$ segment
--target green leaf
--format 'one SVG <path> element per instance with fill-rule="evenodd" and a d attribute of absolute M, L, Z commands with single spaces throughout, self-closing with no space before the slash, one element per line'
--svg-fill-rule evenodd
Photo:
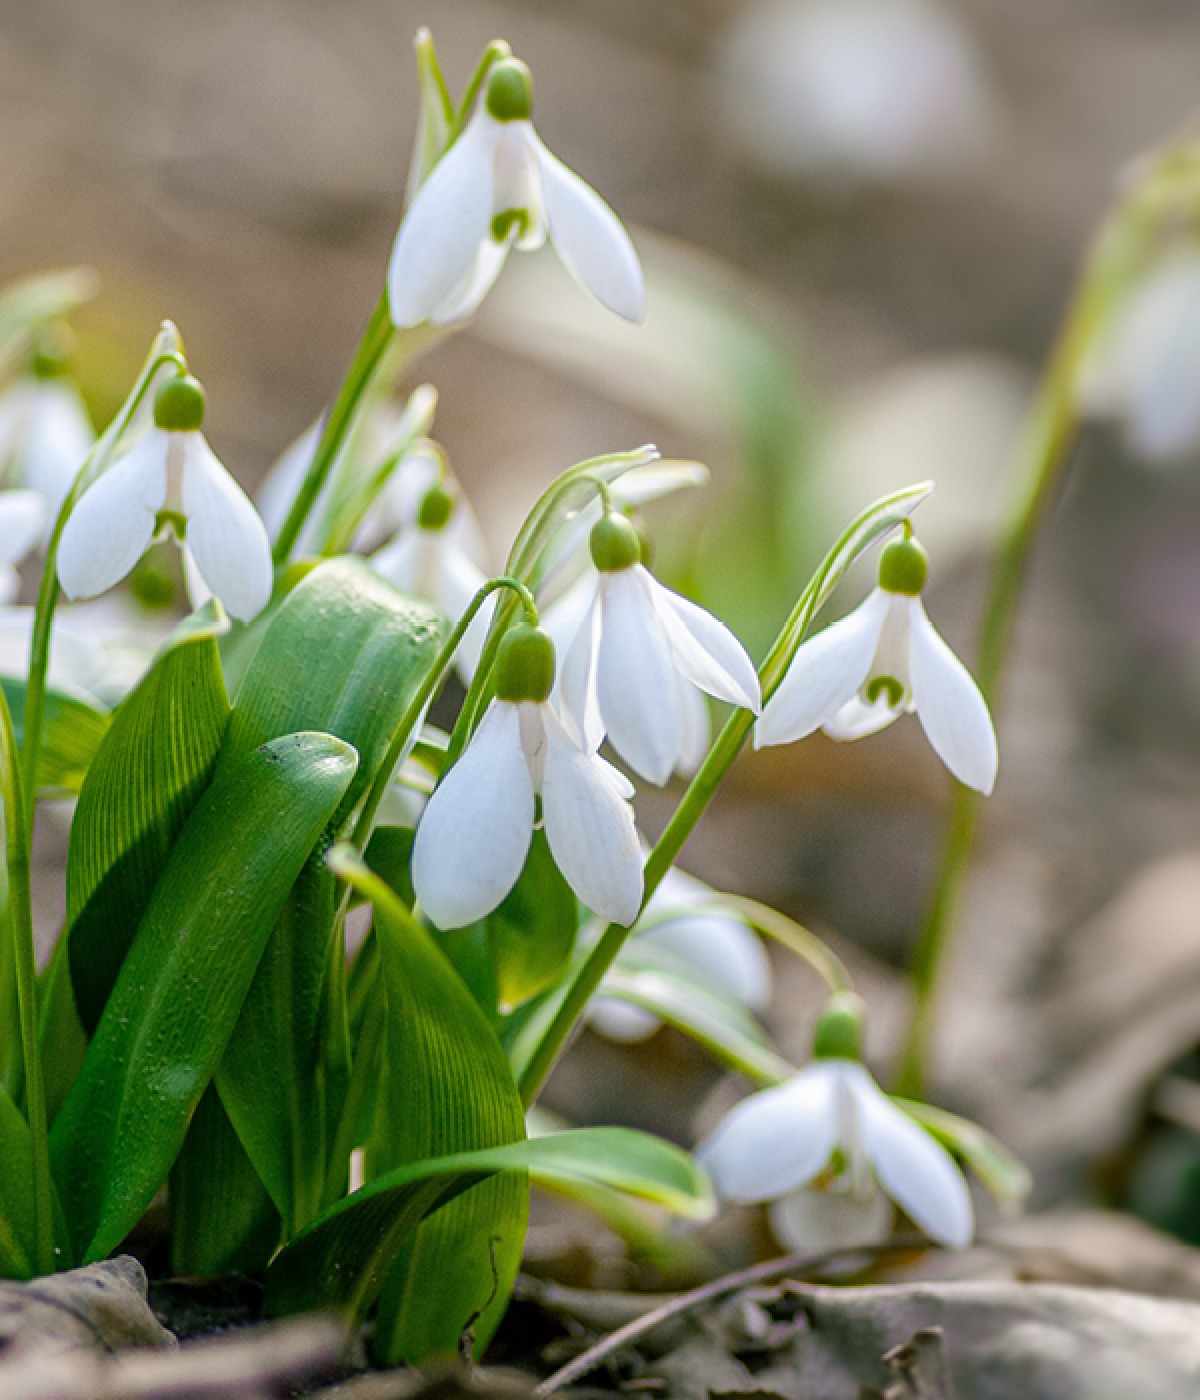
<path fill-rule="evenodd" d="M 53 799 L 73 796 L 78 793 L 91 763 L 110 726 L 110 715 L 79 697 L 51 689 L 46 695 L 42 739 L 38 757 L 38 789 L 40 797 Z M 26 683 L 20 679 L 4 678 L 2 682 L 13 720 L 15 738 L 19 744 L 23 741 Z"/>
<path fill-rule="evenodd" d="M 28 1123 L 7 1093 L 0 1091 L 0 1278 L 31 1278 L 35 1272 L 36 1248 L 33 1151 Z"/>
<path fill-rule="evenodd" d="M 716 1208 L 708 1178 L 686 1152 L 662 1140 L 631 1129 L 602 1127 L 573 1130 L 497 1147 L 410 1163 L 371 1181 L 320 1216 L 277 1255 L 267 1274 L 266 1311 L 276 1316 L 323 1306 L 342 1306 L 361 1319 L 378 1289 L 396 1243 L 432 1211 L 440 1213 L 466 1189 L 495 1173 L 536 1173 L 549 1183 L 597 1183 L 664 1206 L 688 1219 L 710 1219 Z M 452 1270 L 455 1262 L 445 1259 L 442 1268 Z"/>
<path fill-rule="evenodd" d="M 216 640 L 230 625 L 219 605 L 213 602 L 184 621 L 160 651 L 151 668 L 117 710 L 83 784 L 70 835 L 67 872 L 67 943 L 71 980 L 82 1025 L 89 1034 L 95 1028 L 139 922 L 183 825 L 212 777 L 229 712 Z"/>
<path fill-rule="evenodd" d="M 351 748 L 327 734 L 295 734 L 266 744 L 225 767 L 198 802 L 173 849 L 132 942 L 81 1069 L 50 1132 L 52 1163 L 78 1255 L 87 1262 L 105 1256 L 123 1240 L 164 1180 L 181 1147 L 190 1118 L 223 1053 L 269 935 L 297 875 L 353 779 L 356 758 Z"/>
<path fill-rule="evenodd" d="M 486 921 L 487 934 L 502 1010 L 513 1008 L 551 985 L 562 970 L 573 950 L 578 922 L 578 908 L 574 894 L 553 859 L 543 831 L 535 832 L 526 864 L 514 888 Z"/>
<path fill-rule="evenodd" d="M 1022 1206 L 1032 1190 L 1033 1180 L 1029 1169 L 1008 1149 L 991 1134 L 973 1122 L 935 1106 L 891 1095 L 896 1105 L 916 1120 L 971 1168 L 991 1195 L 1005 1208 L 1012 1210 Z"/>
<path fill-rule="evenodd" d="M 443 625 L 435 612 L 395 591 L 358 559 L 329 559 L 307 573 L 280 606 L 249 665 L 235 702 L 218 771 L 263 741 L 299 729 L 321 730 L 350 743 L 360 755 L 359 770 L 332 822 L 334 826 L 360 798 L 386 754 L 397 725 L 436 657 Z M 338 934 L 335 881 L 321 860 L 315 860 L 303 872 L 266 950 L 217 1078 L 222 1101 L 249 1155 L 291 1230 L 319 1208 L 325 1185 L 327 1112 L 337 1115 L 348 1072 L 343 997 L 328 975 L 339 970 L 343 954 L 332 942 Z"/>

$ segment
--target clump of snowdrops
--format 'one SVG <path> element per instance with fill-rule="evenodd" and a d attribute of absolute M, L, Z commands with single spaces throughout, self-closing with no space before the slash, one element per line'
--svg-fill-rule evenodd
<path fill-rule="evenodd" d="M 921 600 L 930 566 L 911 519 L 931 484 L 904 486 L 864 509 L 831 546 L 759 667 L 722 622 L 660 582 L 649 567 L 642 504 L 703 483 L 705 469 L 640 448 L 569 466 L 530 508 L 498 576 L 486 568 L 479 526 L 432 433 L 437 394 L 424 384 L 399 403 L 394 389 L 419 348 L 470 318 L 512 253 L 550 240 L 570 275 L 615 315 L 640 320 L 646 296 L 633 242 L 608 204 L 546 149 L 532 124 L 532 78 L 503 42 L 489 45 L 460 102 L 451 101 L 428 34 L 417 36 L 421 128 L 384 292 L 328 412 L 281 460 L 256 508 L 204 438 L 205 396 L 174 325 L 164 324 L 124 405 L 97 440 L 70 377 L 65 317 L 86 289 L 74 274 L 24 283 L 0 302 L 0 345 L 9 365 L 0 428 L 8 490 L 0 495 L 5 601 L 15 596 L 15 566 L 40 545 L 46 562 L 35 608 L 3 613 L 5 658 L 28 647 L 0 707 L 7 899 L 0 991 L 0 1272 L 22 1278 L 101 1258 L 118 1248 L 166 1185 L 174 1268 L 190 1274 L 262 1271 L 269 1313 L 337 1306 L 355 1323 L 373 1312 L 376 1355 L 414 1361 L 485 1343 L 505 1311 L 522 1250 L 531 1180 L 588 1200 L 637 1198 L 665 1214 L 703 1221 L 722 1200 L 765 1204 L 780 1241 L 811 1249 L 886 1239 L 899 1210 L 941 1245 L 966 1245 L 974 1229 L 964 1162 L 1003 1200 L 1021 1195 L 1022 1171 L 977 1127 L 917 1101 L 935 976 L 980 797 L 993 789 L 999 759 L 982 691 L 935 631 Z M 959 786 L 945 866 L 922 947 L 906 1100 L 886 1095 L 862 1063 L 864 1008 L 833 952 L 774 910 L 713 891 L 674 868 L 677 856 L 742 746 L 796 743 L 817 730 L 854 741 L 912 712 Z M 525 1119 L 556 1061 L 587 1017 L 604 1033 L 635 1041 L 665 1022 L 691 1035 L 755 1088 L 691 1154 L 645 1133 L 596 1126 L 528 1136 Z M 986 690 L 995 690 L 1020 567 L 1071 437 L 1081 364 L 1102 314 L 1145 270 L 1144 250 L 1181 165 L 1178 153 L 1147 173 L 1103 234 L 1043 393 L 984 636 Z M 117 586 L 161 540 L 177 542 L 194 611 L 132 673 L 70 619 L 71 605 Z M 782 1060 L 759 1023 L 771 977 L 761 935 L 808 961 L 830 990 L 805 1068 Z M 44 970 L 34 966 L 29 850 L 38 799 L 73 796 L 63 931 Z M 875 588 L 858 608 L 810 636 L 815 617 L 841 579 L 875 547 Z M 635 784 L 687 783 L 656 845 L 638 834 Z M 426 717 L 452 671 L 466 693 L 450 733 Z M 369 932 L 348 942 L 347 928 L 369 908 Z"/>

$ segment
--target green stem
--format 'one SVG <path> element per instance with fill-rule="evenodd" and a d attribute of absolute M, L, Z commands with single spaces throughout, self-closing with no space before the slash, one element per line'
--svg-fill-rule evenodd
<path fill-rule="evenodd" d="M 324 421 L 312 461 L 288 513 L 274 546 L 273 557 L 277 565 L 286 562 L 349 434 L 360 404 L 395 333 L 390 317 L 386 289 L 375 307 L 348 371 Z"/>
<path fill-rule="evenodd" d="M 31 1135 L 33 1166 L 33 1218 L 35 1246 L 35 1267 L 38 1275 L 55 1272 L 53 1193 L 49 1161 L 45 1087 L 37 1033 L 37 976 L 31 901 L 29 828 L 24 819 L 21 769 L 7 697 L 0 686 L 0 741 L 3 747 L 3 793 L 10 900 L 9 923 L 13 944 L 26 1109 Z"/>
<path fill-rule="evenodd" d="M 1153 234 L 1171 208 L 1172 175 L 1165 165 L 1132 192 L 1099 229 L 1047 366 L 1029 420 L 1016 452 L 1014 495 L 1002 525 L 982 622 L 977 680 L 994 714 L 999 703 L 1017 605 L 1038 534 L 1069 466 L 1078 425 L 1077 388 L 1084 357 L 1094 345 L 1118 293 L 1127 285 Z M 911 958 L 910 971 L 915 994 L 911 1022 L 896 1081 L 897 1092 L 915 1099 L 923 1095 L 939 985 L 963 892 L 981 811 L 981 794 L 956 784 L 932 898 Z"/>

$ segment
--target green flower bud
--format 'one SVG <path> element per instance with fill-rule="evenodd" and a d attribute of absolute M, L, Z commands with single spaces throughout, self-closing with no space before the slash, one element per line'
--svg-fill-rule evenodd
<path fill-rule="evenodd" d="M 606 513 L 592 529 L 589 541 L 591 556 L 596 568 L 603 572 L 614 572 L 630 568 L 639 563 L 642 557 L 642 541 L 634 524 L 624 516 L 610 511 Z"/>
<path fill-rule="evenodd" d="M 74 356 L 75 338 L 69 326 L 62 322 L 50 322 L 39 329 L 33 348 L 30 364 L 31 373 L 38 379 L 47 380 L 61 377 L 68 372 Z"/>
<path fill-rule="evenodd" d="M 833 994 L 817 1022 L 813 1038 L 813 1055 L 815 1059 L 836 1059 L 859 1060 L 861 1056 L 865 1003 L 855 992 L 843 991 Z"/>
<path fill-rule="evenodd" d="M 417 524 L 420 529 L 430 531 L 442 530 L 448 523 L 454 510 L 455 502 L 454 494 L 441 483 L 435 483 L 423 496 L 418 507 Z"/>
<path fill-rule="evenodd" d="M 928 573 L 928 556 L 923 547 L 913 538 L 903 538 L 890 542 L 884 549 L 880 557 L 878 578 L 879 586 L 889 593 L 911 596 L 919 596 L 925 585 Z"/>
<path fill-rule="evenodd" d="M 500 643 L 496 664 L 496 692 L 499 699 L 514 703 L 526 701 L 543 702 L 549 697 L 555 679 L 555 647 L 550 635 L 539 627 L 519 623 L 509 629 Z"/>
<path fill-rule="evenodd" d="M 488 75 L 486 91 L 486 107 L 490 115 L 498 121 L 529 120 L 532 109 L 532 77 L 528 66 L 516 58 L 506 58 L 494 64 Z"/>
<path fill-rule="evenodd" d="M 186 432 L 199 430 L 204 420 L 206 396 L 202 385 L 191 375 L 183 374 L 168 379 L 156 392 L 154 403 L 154 419 L 156 427 L 170 431 Z"/>

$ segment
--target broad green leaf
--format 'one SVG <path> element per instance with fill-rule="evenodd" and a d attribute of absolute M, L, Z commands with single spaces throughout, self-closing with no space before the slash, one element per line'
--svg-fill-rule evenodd
<path fill-rule="evenodd" d="M 470 1187 L 494 1173 L 535 1173 L 546 1183 L 596 1183 L 663 1206 L 688 1219 L 710 1219 L 716 1208 L 708 1178 L 686 1152 L 662 1140 L 631 1129 L 602 1127 L 572 1130 L 497 1147 L 407 1164 L 371 1181 L 319 1217 L 277 1255 L 267 1274 L 267 1312 L 278 1315 L 324 1306 L 340 1306 L 361 1319 L 376 1294 L 398 1241 L 432 1211 L 440 1213 Z M 443 1259 L 443 1269 L 453 1270 L 454 1261 Z"/>
<path fill-rule="evenodd" d="M 486 920 L 487 936 L 502 1011 L 520 1004 L 552 984 L 568 960 L 574 946 L 578 920 L 578 908 L 574 894 L 553 859 L 543 831 L 535 832 L 526 864 L 513 890 Z"/>
<path fill-rule="evenodd" d="M 42 737 L 38 758 L 38 788 L 40 797 L 53 799 L 73 796 L 78 793 L 94 757 L 110 727 L 110 715 L 83 699 L 62 691 L 50 690 L 46 694 Z M 2 683 L 12 716 L 15 736 L 18 745 L 23 741 L 26 684 L 22 679 L 4 678 Z"/>
<path fill-rule="evenodd" d="M 31 1278 L 35 1272 L 36 1244 L 34 1214 L 34 1176 L 32 1142 L 27 1121 L 7 1093 L 0 1092 L 0 1278 Z"/>
<path fill-rule="evenodd" d="M 164 645 L 150 669 L 117 710 L 85 780 L 70 832 L 67 875 L 67 944 L 72 986 L 82 1025 L 89 1034 L 95 1028 L 139 922 L 183 825 L 211 778 L 230 711 L 215 641 L 230 625 L 219 605 L 213 602 L 184 621 Z"/>
<path fill-rule="evenodd" d="M 329 735 L 295 734 L 268 743 L 227 765 L 196 805 L 176 843 L 131 944 L 85 1058 L 51 1131 L 51 1158 L 78 1257 L 88 1262 L 105 1256 L 121 1242 L 162 1184 L 182 1145 L 188 1122 L 224 1051 L 267 940 L 290 888 L 352 781 L 357 758 L 351 748 Z"/>
<path fill-rule="evenodd" d="M 262 639 L 237 694 L 219 768 L 277 734 L 310 728 L 333 734 L 355 747 L 361 763 L 333 825 L 358 801 L 385 756 L 398 723 L 436 656 L 443 624 L 432 610 L 396 592 L 359 560 L 335 558 L 309 571 L 282 603 Z M 325 1178 L 327 1116 L 337 1116 L 348 1073 L 344 997 L 328 976 L 341 970 L 342 953 L 335 948 L 337 884 L 321 860 L 307 866 L 285 907 L 262 960 L 218 1076 L 220 1096 L 247 1151 L 291 1230 L 319 1208 Z"/>

